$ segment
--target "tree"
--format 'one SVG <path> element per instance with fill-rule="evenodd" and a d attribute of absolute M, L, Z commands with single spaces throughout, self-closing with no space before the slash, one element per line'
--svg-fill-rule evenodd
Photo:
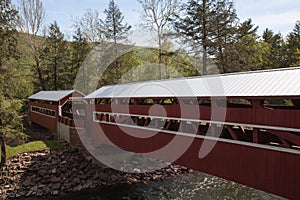
<path fill-rule="evenodd" d="M 119 8 L 115 3 L 114 0 L 110 0 L 108 8 L 104 10 L 104 15 L 105 13 L 106 17 L 104 21 L 101 21 L 102 29 L 103 30 L 105 30 L 104 35 L 107 40 L 108 41 L 112 41 L 114 44 L 114 51 L 116 52 L 112 52 L 116 55 L 118 55 L 118 43 L 125 42 L 126 42 L 128 38 L 128 34 L 131 28 L 131 26 L 126 23 L 123 22 L 124 18 Z M 119 60 L 117 59 L 115 63 L 114 70 L 111 75 L 114 76 L 121 81 L 122 79 L 122 63 L 120 59 Z"/>
<path fill-rule="evenodd" d="M 207 61 L 208 55 L 213 55 L 218 47 L 219 53 L 223 54 L 223 46 L 227 43 L 228 35 L 232 34 L 232 29 L 235 24 L 236 16 L 235 10 L 232 1 L 226 0 L 189 0 L 183 7 L 184 12 L 182 16 L 178 16 L 175 20 L 174 26 L 176 30 L 179 34 L 185 38 L 185 42 L 191 44 L 196 54 L 199 54 L 199 51 L 202 51 L 202 73 L 203 75 L 207 73 Z"/>
<path fill-rule="evenodd" d="M 5 142 L 10 145 L 19 144 L 24 141 L 25 137 L 23 133 L 22 119 L 19 115 L 22 107 L 22 101 L 13 99 L 21 93 L 22 84 L 19 84 L 24 80 L 20 80 L 21 73 L 17 68 L 18 65 L 17 60 L 19 56 L 17 49 L 17 33 L 16 28 L 18 11 L 12 6 L 11 0 L 0 0 L 0 122 L 1 120 L 0 129 L 0 133 L 3 134 Z"/>
<path fill-rule="evenodd" d="M 0 0 L 0 60 L 0 93 L 6 97 L 4 98 L 12 99 L 19 96 L 22 92 L 21 90 L 25 88 L 21 83 L 26 81 L 24 81 L 19 78 L 22 74 L 18 68 L 19 64 L 18 65 L 19 59 L 19 52 L 17 49 L 17 43 L 18 45 L 16 26 L 17 22 L 17 18 L 18 12 L 14 8 L 10 0 Z"/>
<path fill-rule="evenodd" d="M 219 68 L 223 68 L 227 65 L 224 53 L 228 45 L 229 44 L 234 42 L 235 41 L 235 37 L 234 36 L 236 32 L 237 28 L 237 16 L 236 12 L 234 8 L 233 2 L 228 1 L 224 0 L 226 1 L 220 1 L 216 2 L 216 6 L 215 10 L 216 14 L 214 18 L 215 33 L 213 33 L 214 37 L 211 41 L 212 43 L 212 47 L 210 51 L 211 54 L 214 54 L 217 59 L 218 64 Z"/>
<path fill-rule="evenodd" d="M 258 58 L 260 53 L 262 53 L 264 46 L 260 46 L 257 41 L 258 37 L 256 33 L 258 27 L 253 24 L 251 18 L 239 24 L 234 35 L 233 41 L 226 44 L 223 54 L 223 64 L 219 65 L 217 60 L 218 67 L 222 70 L 223 73 L 232 72 L 246 71 L 258 69 L 260 65 L 260 60 L 256 58 Z"/>
<path fill-rule="evenodd" d="M 29 34 L 36 35 L 38 34 L 41 29 L 45 19 L 45 10 L 43 6 L 43 3 L 39 0 L 19 0 L 19 17 L 20 15 L 19 22 L 19 27 L 21 31 Z"/>
<path fill-rule="evenodd" d="M 280 33 L 276 34 L 271 30 L 270 29 L 266 29 L 263 33 L 262 40 L 262 42 L 266 43 L 269 47 L 269 51 L 265 61 L 265 67 L 263 68 L 272 68 L 270 69 L 277 68 L 281 68 L 284 63 L 284 57 L 283 53 L 284 41 Z"/>
<path fill-rule="evenodd" d="M 285 64 L 288 67 L 299 66 L 300 64 L 300 21 L 297 21 L 291 33 L 289 33 L 287 37 L 286 48 L 286 53 L 287 53 L 285 57 L 286 57 Z"/>
<path fill-rule="evenodd" d="M 74 26 L 76 30 L 77 30 L 79 27 L 83 35 L 87 40 L 88 42 L 95 43 L 99 43 L 103 41 L 103 31 L 101 27 L 101 21 L 99 16 L 99 12 L 95 10 L 87 9 L 84 14 L 80 19 L 76 19 Z"/>
<path fill-rule="evenodd" d="M 161 69 L 162 60 L 163 54 L 162 56 L 163 48 L 163 41 L 169 28 L 170 28 L 171 23 L 170 23 L 172 18 L 176 15 L 179 8 L 179 4 L 177 0 L 137 0 L 141 5 L 143 10 L 142 19 L 143 20 L 142 25 L 148 29 L 149 30 L 155 32 L 157 38 L 159 61 L 159 78 L 162 79 L 162 67 Z"/>
<path fill-rule="evenodd" d="M 16 50 L 17 42 L 16 33 L 16 28 L 17 16 L 18 12 L 13 7 L 11 3 L 11 0 L 0 0 L 0 11 L 1 9 L 0 16 L 0 72 L 4 72 L 3 66 L 4 62 L 5 62 L 12 58 L 16 58 L 17 57 Z"/>
<path fill-rule="evenodd" d="M 104 35 L 108 41 L 111 41 L 115 43 L 123 41 L 127 41 L 129 31 L 132 27 L 126 23 L 123 22 L 124 18 L 119 8 L 115 3 L 114 0 L 110 0 L 108 9 L 103 10 L 105 15 L 106 15 L 106 19 L 102 22 L 102 30 L 104 30 Z"/>
<path fill-rule="evenodd" d="M 43 4 L 40 0 L 19 0 L 19 15 L 20 17 L 18 23 L 19 30 L 26 34 L 21 35 L 27 39 L 25 41 L 28 48 L 23 52 L 23 57 L 28 56 L 24 54 L 26 53 L 30 55 L 27 55 L 32 58 L 33 62 L 30 66 L 35 75 L 37 82 L 34 80 L 36 82 L 35 86 L 39 91 L 40 89 L 45 90 L 46 88 L 43 73 L 44 70 L 42 65 L 43 61 L 41 59 L 40 53 L 44 47 L 46 39 L 45 37 L 41 37 L 37 34 L 41 32 L 45 17 L 45 10 Z"/>
<path fill-rule="evenodd" d="M 65 41 L 64 40 L 64 35 L 60 30 L 59 26 L 58 26 L 56 20 L 54 23 L 50 24 L 48 31 L 47 39 L 45 48 L 43 52 L 43 58 L 45 59 L 47 67 L 49 71 L 48 78 L 53 84 L 54 85 L 48 85 L 48 89 L 52 90 L 65 89 L 65 85 L 64 81 L 67 79 L 70 74 L 68 73 L 67 64 L 67 57 L 68 59 L 67 50 L 67 46 Z"/>
<path fill-rule="evenodd" d="M 87 40 L 84 36 L 80 28 L 78 28 L 73 36 L 73 41 L 71 47 L 71 68 L 69 80 L 69 84 L 73 84 L 79 69 L 81 65 L 90 51 L 91 51 L 91 46 L 87 41 Z M 82 81 L 82 85 L 83 91 L 81 92 L 88 93 L 87 88 L 86 77 L 84 66 L 81 67 L 83 67 L 82 72 L 82 77 L 80 77 Z"/>
<path fill-rule="evenodd" d="M 2 123 L 0 126 L 0 133 L 2 133 L 7 144 L 11 145 L 15 145 L 23 143 L 26 138 L 26 137 L 23 132 L 22 117 L 19 116 L 22 106 L 22 104 L 20 100 L 8 100 L 0 91 L 0 121 L 1 119 Z"/>

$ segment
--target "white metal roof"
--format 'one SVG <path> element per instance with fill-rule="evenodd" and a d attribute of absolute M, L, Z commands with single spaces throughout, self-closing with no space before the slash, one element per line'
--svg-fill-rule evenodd
<path fill-rule="evenodd" d="M 60 91 L 41 91 L 29 97 L 29 99 L 41 100 L 54 101 L 59 101 L 69 95 L 77 91 L 75 90 L 62 90 Z"/>
<path fill-rule="evenodd" d="M 108 86 L 102 87 L 84 98 L 118 98 L 141 97 L 195 97 L 193 96 L 202 97 L 221 97 L 225 96 L 236 97 L 248 97 L 271 96 L 300 96 L 300 67 L 296 67 L 292 68 L 288 68 L 237 73 L 204 76 L 187 78 L 162 80 L 155 81 L 141 82 Z"/>

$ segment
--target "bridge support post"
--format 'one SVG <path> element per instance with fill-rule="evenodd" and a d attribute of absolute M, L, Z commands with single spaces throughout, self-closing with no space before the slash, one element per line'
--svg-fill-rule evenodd
<path fill-rule="evenodd" d="M 259 130 L 258 128 L 253 128 L 253 142 L 259 144 L 260 143 L 260 139 Z"/>

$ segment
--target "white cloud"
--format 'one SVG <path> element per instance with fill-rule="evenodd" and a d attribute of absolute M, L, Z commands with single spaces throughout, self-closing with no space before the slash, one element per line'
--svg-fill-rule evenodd
<path fill-rule="evenodd" d="M 281 32 L 283 36 L 289 33 L 293 28 L 297 20 L 300 20 L 300 1 L 290 0 L 247 0 L 236 0 L 235 4 L 236 4 L 237 11 L 238 15 L 242 21 L 249 18 L 253 19 L 253 23 L 259 27 L 259 33 L 260 35 L 267 27 L 275 32 Z"/>
<path fill-rule="evenodd" d="M 279 32 L 279 31 L 283 33 L 284 35 L 292 30 L 297 20 L 300 20 L 299 13 L 300 12 L 292 11 L 288 11 L 290 12 L 286 12 L 278 14 L 267 13 L 263 15 L 260 15 L 256 16 L 253 18 L 255 23 L 259 24 L 261 29 L 270 28 L 275 30 Z"/>

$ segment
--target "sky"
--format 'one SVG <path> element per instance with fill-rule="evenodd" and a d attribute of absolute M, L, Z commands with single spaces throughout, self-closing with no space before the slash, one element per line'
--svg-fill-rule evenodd
<path fill-rule="evenodd" d="M 260 36 L 267 27 L 276 33 L 280 32 L 284 36 L 291 32 L 297 20 L 300 20 L 300 0 L 234 0 L 236 11 L 241 22 L 249 18 L 251 18 L 256 26 L 259 26 L 258 33 Z M 70 37 L 72 34 L 72 25 L 75 19 L 81 17 L 87 9 L 98 10 L 100 13 L 101 18 L 105 18 L 103 12 L 108 6 L 109 0 L 42 0 L 44 6 L 46 10 L 46 20 L 45 24 L 49 24 L 56 20 L 62 31 L 65 33 L 66 37 Z M 145 38 L 145 35 L 138 25 L 142 19 L 141 18 L 141 5 L 135 0 L 114 0 L 119 7 L 125 18 L 125 22 L 133 26 L 136 31 L 132 37 L 132 42 L 138 44 L 150 42 L 151 38 Z M 13 2 L 17 2 L 17 0 L 13 0 Z"/>

